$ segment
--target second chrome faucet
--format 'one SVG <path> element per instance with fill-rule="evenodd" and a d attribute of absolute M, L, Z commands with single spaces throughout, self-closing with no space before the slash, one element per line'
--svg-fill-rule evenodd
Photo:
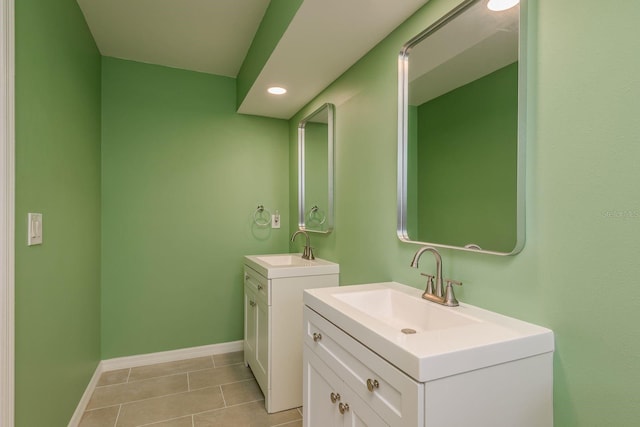
<path fill-rule="evenodd" d="M 306 239 L 305 246 L 303 251 L 302 258 L 308 260 L 314 260 L 315 258 L 314 254 L 313 253 L 313 249 L 310 245 L 310 239 L 308 233 L 302 230 L 298 230 L 293 234 L 291 238 L 291 242 L 294 242 L 296 237 L 299 233 L 304 235 Z"/>
<path fill-rule="evenodd" d="M 436 263 L 436 276 L 420 273 L 427 277 L 427 286 L 421 298 L 447 306 L 454 307 L 459 305 L 454 293 L 452 285 L 462 285 L 462 283 L 451 279 L 446 279 L 446 290 L 443 284 L 442 267 L 442 258 L 439 252 L 434 247 L 424 246 L 415 253 L 410 266 L 414 268 L 418 268 L 418 263 L 421 256 L 424 252 L 430 252 L 434 255 Z"/>

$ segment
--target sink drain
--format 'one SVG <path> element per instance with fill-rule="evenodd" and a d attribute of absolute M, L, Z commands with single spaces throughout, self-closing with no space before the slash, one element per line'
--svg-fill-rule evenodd
<path fill-rule="evenodd" d="M 401 329 L 401 332 L 405 334 L 415 334 L 416 332 L 416 330 L 409 328 L 403 328 L 405 329 Z"/>

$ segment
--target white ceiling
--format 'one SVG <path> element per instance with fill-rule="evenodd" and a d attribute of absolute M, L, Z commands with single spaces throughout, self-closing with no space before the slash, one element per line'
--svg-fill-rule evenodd
<path fill-rule="evenodd" d="M 77 0 L 102 55 L 107 56 L 232 77 L 236 76 L 270 0 Z"/>
<path fill-rule="evenodd" d="M 236 77 L 270 0 L 77 0 L 102 55 L 225 76 Z M 428 0 L 305 0 L 292 21 L 241 105 L 238 112 L 288 119 L 365 54 Z M 286 87 L 289 93 L 277 98 L 266 93 L 266 87 L 275 84 Z"/>

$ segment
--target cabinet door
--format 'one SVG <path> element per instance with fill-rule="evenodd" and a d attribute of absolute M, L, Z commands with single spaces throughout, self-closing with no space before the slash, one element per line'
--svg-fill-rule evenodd
<path fill-rule="evenodd" d="M 255 324 L 256 332 L 256 366 L 253 368 L 260 371 L 259 373 L 255 372 L 253 373 L 257 376 L 263 376 L 264 378 L 268 378 L 267 374 L 269 370 L 269 333 L 270 329 L 269 324 L 269 313 L 270 307 L 264 302 L 259 299 L 254 307 L 256 318 Z M 266 388 L 270 388 L 267 383 Z"/>
<path fill-rule="evenodd" d="M 257 307 L 255 294 L 245 287 L 244 298 L 244 354 L 246 363 L 251 363 L 255 360 L 256 348 L 256 339 L 257 337 L 256 332 L 257 321 L 256 323 Z"/>
<path fill-rule="evenodd" d="M 304 427 L 330 427 L 342 425 L 343 420 L 339 413 L 338 408 L 341 397 L 339 393 L 342 382 L 333 371 L 331 371 L 305 344 L 303 359 L 304 363 L 303 390 L 303 423 Z"/>
<path fill-rule="evenodd" d="M 305 344 L 304 353 L 304 374 L 303 383 L 304 427 L 329 427 L 333 426 L 354 427 L 389 427 L 385 422 L 348 386 Z"/>
<path fill-rule="evenodd" d="M 340 409 L 344 412 L 342 416 L 344 417 L 342 426 L 347 427 L 388 427 L 381 417 L 378 416 L 371 407 L 366 404 L 360 397 L 345 384 L 343 387 L 343 395 L 342 397 L 343 405 Z"/>

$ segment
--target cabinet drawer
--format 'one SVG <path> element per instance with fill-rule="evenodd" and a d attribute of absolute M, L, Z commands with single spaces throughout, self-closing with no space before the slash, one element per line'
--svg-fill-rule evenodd
<path fill-rule="evenodd" d="M 244 284 L 255 292 L 257 298 L 265 303 L 270 306 L 271 304 L 270 280 L 263 276 L 258 273 L 249 267 L 245 266 L 244 273 Z"/>
<path fill-rule="evenodd" d="M 423 402 L 424 390 L 423 385 L 415 381 L 305 305 L 304 312 L 304 340 L 306 345 L 323 360 L 387 423 L 392 426 L 422 426 L 424 422 L 423 414 L 419 409 L 419 402 Z"/>

